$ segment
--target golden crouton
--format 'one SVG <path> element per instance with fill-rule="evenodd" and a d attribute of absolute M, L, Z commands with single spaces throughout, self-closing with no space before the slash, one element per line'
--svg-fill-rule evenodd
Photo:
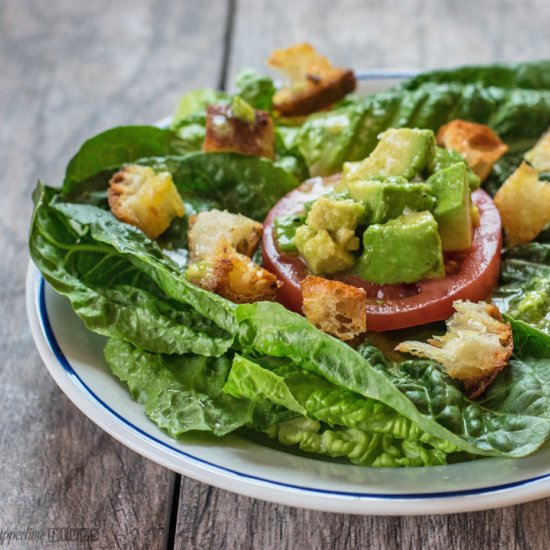
<path fill-rule="evenodd" d="M 269 66 L 285 73 L 290 81 L 290 85 L 277 91 L 273 98 L 274 107 L 282 116 L 289 116 L 306 115 L 328 107 L 355 89 L 356 85 L 355 76 L 351 70 L 334 67 L 326 57 L 320 55 L 310 44 L 301 43 L 284 49 L 278 49 L 273 52 L 267 62 Z"/>
<path fill-rule="evenodd" d="M 149 238 L 154 239 L 165 231 L 175 217 L 182 217 L 184 213 L 184 204 L 173 182 L 171 174 L 167 172 L 161 172 L 157 173 L 150 167 L 138 165 L 127 165 L 117 172 L 111 177 L 108 192 L 108 203 L 114 215 L 122 221 L 140 228 Z"/>
<path fill-rule="evenodd" d="M 248 257 L 235 251 L 226 239 L 219 246 L 215 253 L 206 259 L 191 265 L 186 272 L 186 276 L 189 281 L 204 289 L 215 293 L 237 303 L 250 303 L 258 301 L 275 299 L 277 290 L 280 285 L 275 275 L 257 265 Z"/>
<path fill-rule="evenodd" d="M 275 135 L 273 121 L 267 112 L 255 110 L 243 100 L 236 96 L 231 105 L 211 105 L 207 107 L 206 132 L 203 147 L 204 152 L 228 152 L 269 158 L 274 159 Z"/>
<path fill-rule="evenodd" d="M 462 120 L 456 119 L 441 127 L 437 133 L 437 144 L 451 150 L 460 152 L 469 165 L 482 181 L 486 179 L 496 161 L 508 151 L 508 146 L 502 142 L 497 134 L 487 126 Z"/>
<path fill-rule="evenodd" d="M 331 334 L 345 341 L 349 340 L 366 331 L 367 324 L 366 309 L 366 292 L 362 289 L 340 282 L 314 276 L 307 276 L 301 283 L 303 301 L 302 310 L 307 319 L 320 330 L 326 333 Z"/>
<path fill-rule="evenodd" d="M 508 178 L 495 195 L 494 201 L 500 213 L 506 235 L 506 241 L 509 246 L 528 243 L 535 238 L 550 220 L 550 183 L 539 180 L 537 171 L 526 163 L 524 161 L 517 170 Z"/>
<path fill-rule="evenodd" d="M 191 262 L 201 261 L 214 253 L 223 239 L 227 239 L 229 243 L 237 252 L 250 256 L 254 253 L 262 233 L 262 224 L 242 215 L 214 209 L 207 212 L 202 212 L 197 215 L 190 217 L 190 228 L 188 234 L 190 257 Z"/>
<path fill-rule="evenodd" d="M 550 128 L 540 139 L 533 148 L 528 151 L 523 157 L 539 172 L 550 172 Z"/>
<path fill-rule="evenodd" d="M 426 343 L 414 341 L 404 341 L 396 347 L 396 351 L 434 360 L 441 364 L 449 375 L 462 381 L 467 395 L 470 399 L 474 399 L 483 393 L 497 375 L 506 365 L 513 351 L 512 329 L 509 324 L 503 322 L 498 308 L 493 304 L 456 301 L 453 305 L 456 311 L 451 318 L 447 320 L 447 333 L 442 336 L 435 336 Z"/>

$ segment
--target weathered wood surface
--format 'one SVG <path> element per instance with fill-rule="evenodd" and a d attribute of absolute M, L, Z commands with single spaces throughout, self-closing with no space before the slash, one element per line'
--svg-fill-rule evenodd
<path fill-rule="evenodd" d="M 98 529 L 94 548 L 165 548 L 168 538 L 175 474 L 134 453 L 97 428 L 68 401 L 49 376 L 32 342 L 25 313 L 24 276 L 28 258 L 26 239 L 32 204 L 30 194 L 38 178 L 58 185 L 68 159 L 86 138 L 113 125 L 154 121 L 169 113 L 184 88 L 217 85 L 223 61 L 224 35 L 227 10 L 226 2 L 100 1 L 95 2 L 4 0 L 0 2 L 0 161 L 2 175 L 0 206 L 0 310 L 3 317 L 0 327 L 0 530 L 43 529 L 65 527 Z M 72 548 L 85 546 L 55 543 L 50 548 Z M 27 548 L 33 545 L 11 542 L 10 548 Z"/>
<path fill-rule="evenodd" d="M 179 548 L 458 548 L 550 548 L 550 500 L 481 513 L 420 518 L 357 517 L 300 510 L 242 497 L 184 478 L 174 503 L 172 493 L 179 488 L 178 477 L 133 453 L 99 430 L 70 404 L 48 375 L 32 343 L 24 310 L 24 273 L 27 261 L 26 234 L 31 207 L 30 193 L 37 177 L 54 184 L 60 180 L 66 162 L 85 137 L 116 124 L 151 122 L 170 112 L 181 91 L 200 86 L 215 86 L 244 66 L 259 68 L 272 48 L 307 39 L 340 63 L 361 68 L 378 67 L 425 68 L 475 62 L 550 57 L 550 9 L 545 0 L 527 2 L 459 0 L 400 1 L 254 0 L 75 2 L 68 0 L 0 0 L 0 164 L 3 173 L 0 203 L 0 302 L 4 320 L 0 325 L 0 529 L 67 527 L 97 528 L 99 536 L 94 548 L 160 548 L 174 545 Z M 56 549 L 78 547 L 55 544 Z"/>

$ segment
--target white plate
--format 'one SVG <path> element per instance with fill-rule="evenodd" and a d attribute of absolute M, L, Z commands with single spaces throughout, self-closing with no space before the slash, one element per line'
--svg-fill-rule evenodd
<path fill-rule="evenodd" d="M 41 356 L 54 380 L 74 404 L 94 422 L 118 440 L 140 454 L 172 470 L 212 485 L 248 496 L 289 505 L 333 512 L 386 515 L 412 515 L 466 512 L 510 505 L 550 496 L 550 445 L 531 456 L 521 459 L 486 459 L 454 465 L 424 468 L 394 469 L 380 469 L 341 464 L 306 458 L 259 445 L 237 436 L 229 436 L 222 439 L 206 436 L 188 436 L 179 441 L 171 439 L 146 417 L 141 406 L 132 400 L 126 388 L 113 377 L 105 363 L 102 351 L 106 339 L 87 330 L 73 311 L 67 299 L 55 293 L 31 262 L 28 269 L 26 288 L 27 310 L 32 334 Z M 364 91 L 380 90 L 395 82 L 396 73 L 377 73 L 364 76 L 361 85 Z"/>

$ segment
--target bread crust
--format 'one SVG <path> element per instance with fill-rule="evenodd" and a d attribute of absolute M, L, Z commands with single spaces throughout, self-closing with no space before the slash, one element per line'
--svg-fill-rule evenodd
<path fill-rule="evenodd" d="M 207 109 L 206 130 L 205 139 L 203 143 L 203 152 L 228 152 L 270 158 L 274 159 L 275 135 L 273 122 L 269 114 L 263 111 L 255 111 L 255 122 L 251 123 L 238 117 L 233 116 L 229 105 L 209 105 Z"/>
<path fill-rule="evenodd" d="M 459 119 L 455 119 L 439 128 L 436 136 L 437 144 L 451 150 L 455 150 L 462 154 L 473 171 L 484 181 L 491 171 L 496 161 L 508 151 L 508 147 L 492 129 L 485 125 Z"/>
<path fill-rule="evenodd" d="M 302 43 L 287 48 L 274 51 L 268 60 L 268 65 L 287 74 L 291 82 L 290 86 L 284 87 L 275 94 L 273 99 L 274 107 L 281 116 L 303 116 L 327 108 L 355 89 L 356 85 L 356 80 L 352 70 L 334 67 L 326 57 L 320 55 L 310 44 Z"/>
<path fill-rule="evenodd" d="M 155 173 L 152 168 L 139 165 L 126 165 L 114 174 L 109 181 L 108 196 L 108 203 L 112 212 L 119 220 L 139 228 L 151 239 L 155 239 L 167 229 L 174 218 L 184 216 L 184 204 L 168 172 Z"/>
<path fill-rule="evenodd" d="M 275 275 L 254 263 L 250 258 L 235 251 L 226 239 L 219 246 L 215 254 L 189 268 L 186 275 L 191 282 L 204 289 L 222 296 L 235 303 L 251 303 L 259 301 L 275 301 L 277 290 L 281 284 L 277 279 Z"/>
<path fill-rule="evenodd" d="M 262 234 L 263 227 L 261 223 L 241 215 L 213 209 L 209 211 L 190 216 L 189 221 L 188 242 L 191 262 L 200 261 L 215 253 L 221 241 L 226 239 L 237 252 L 251 257 L 257 247 Z"/>
<path fill-rule="evenodd" d="M 504 322 L 496 305 L 492 304 L 458 301 L 453 304 L 457 312 L 447 321 L 447 331 L 445 335 L 432 337 L 427 343 L 415 341 L 405 341 L 396 346 L 396 351 L 434 360 L 440 363 L 449 375 L 462 381 L 468 398 L 475 399 L 483 394 L 496 377 L 505 367 L 513 352 L 513 339 L 511 326 Z"/>
<path fill-rule="evenodd" d="M 337 281 L 310 275 L 304 279 L 301 285 L 303 300 L 303 312 L 307 319 L 320 330 L 333 335 L 345 341 L 351 340 L 367 330 L 366 301 L 366 292 L 362 289 Z"/>

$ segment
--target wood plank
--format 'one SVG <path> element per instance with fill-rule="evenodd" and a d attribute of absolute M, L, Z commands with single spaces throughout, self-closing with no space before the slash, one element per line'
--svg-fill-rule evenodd
<path fill-rule="evenodd" d="M 32 206 L 31 192 L 38 177 L 54 185 L 60 182 L 66 163 L 85 138 L 114 125 L 152 122 L 171 112 L 181 92 L 202 85 L 217 85 L 222 60 L 226 5 L 213 0 L 201 3 L 144 0 L 129 2 L 53 0 L 49 2 L 23 0 L 0 2 L 0 164 L 3 173 L 0 207 L 0 300 L 4 317 L 0 330 L 0 401 L 2 405 L 0 428 L 0 529 L 47 529 L 51 527 L 97 528 L 99 548 L 162 548 L 166 545 L 175 475 L 143 458 L 112 439 L 81 414 L 61 393 L 43 366 L 30 336 L 24 306 L 24 276 L 28 258 L 26 239 Z M 55 544 L 56 548 L 74 548 L 75 544 Z"/>
<path fill-rule="evenodd" d="M 322 0 L 292 1 L 238 0 L 228 74 L 230 79 L 244 66 L 264 71 L 263 64 L 271 49 L 304 40 L 310 41 L 337 62 L 350 67 L 425 68 L 497 61 L 513 61 L 550 56 L 550 43 L 546 38 L 550 17 L 546 0 L 535 0 L 526 4 L 495 1 L 483 2 L 483 11 L 476 0 L 426 1 L 402 1 L 345 0 L 337 2 Z M 244 497 L 184 478 L 182 486 L 176 536 L 177 548 L 304 548 L 319 549 L 330 548 L 409 549 L 424 548 L 467 549 L 522 548 L 543 549 L 548 548 L 550 511 L 550 499 L 513 507 L 477 513 L 422 517 L 388 517 L 339 515 L 291 508 Z"/>
<path fill-rule="evenodd" d="M 546 0 L 533 0 L 527 3 L 493 0 L 484 1 L 482 9 L 475 0 L 409 0 L 405 2 L 398 0 L 344 0 L 337 2 L 326 0 L 280 0 L 275 3 L 264 0 L 238 0 L 229 74 L 230 80 L 243 66 L 265 71 L 264 63 L 272 49 L 308 40 L 336 62 L 353 68 L 394 68 L 423 69 L 453 66 L 470 63 L 486 63 L 494 61 L 514 61 L 550 57 L 550 41 L 546 38 L 550 22 L 550 12 Z"/>

